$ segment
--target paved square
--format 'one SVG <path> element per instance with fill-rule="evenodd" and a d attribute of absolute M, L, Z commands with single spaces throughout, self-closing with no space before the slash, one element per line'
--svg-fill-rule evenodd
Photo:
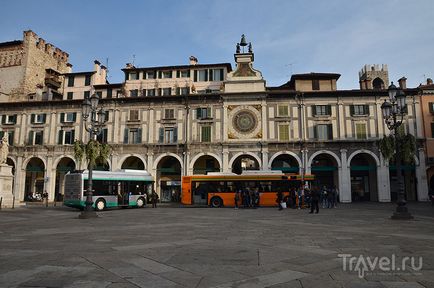
<path fill-rule="evenodd" d="M 168 207 L 112 210 L 99 213 L 99 219 L 77 220 L 78 211 L 64 207 L 31 207 L 0 211 L 0 287 L 223 287 L 434 287 L 434 209 L 427 203 L 410 203 L 410 209 L 416 220 L 403 222 L 389 219 L 395 206 L 391 204 L 370 203 L 340 205 L 337 209 L 322 209 L 319 214 L 308 214 L 306 210 L 287 209 L 282 211 L 273 208 L 245 209 L 180 208 Z M 396 258 L 396 266 L 387 266 L 391 272 L 379 268 L 379 261 Z M 407 261 L 403 271 L 400 263 L 405 256 L 418 260 L 422 257 L 422 270 L 415 269 L 420 261 Z M 347 255 L 345 268 L 342 255 Z"/>

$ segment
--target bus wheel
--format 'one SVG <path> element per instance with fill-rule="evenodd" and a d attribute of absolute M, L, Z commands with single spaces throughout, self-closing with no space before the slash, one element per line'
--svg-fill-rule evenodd
<path fill-rule="evenodd" d="M 143 208 L 145 206 L 145 202 L 144 198 L 141 197 L 137 199 L 137 207 L 139 208 Z"/>
<path fill-rule="evenodd" d="M 98 199 L 95 203 L 95 210 L 100 211 L 104 210 L 106 205 L 104 200 L 102 199 Z"/>
<path fill-rule="evenodd" d="M 213 197 L 210 201 L 211 207 L 216 208 L 222 207 L 223 202 L 221 198 L 219 197 Z"/>

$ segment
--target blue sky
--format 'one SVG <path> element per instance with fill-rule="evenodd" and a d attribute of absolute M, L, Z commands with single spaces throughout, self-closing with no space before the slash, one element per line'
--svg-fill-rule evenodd
<path fill-rule="evenodd" d="M 352 1 L 338 0 L 319 1 L 277 0 L 258 1 L 224 0 L 195 0 L 187 1 L 165 0 L 146 1 L 82 0 L 69 1 L 51 0 L 29 1 L 11 0 L 2 2 L 0 22 L 0 42 L 22 39 L 22 31 L 30 29 L 49 42 L 69 53 L 74 72 L 92 70 L 93 60 L 97 59 L 105 64 L 108 57 L 109 81 L 114 83 L 123 81 L 122 69 L 127 62 L 134 62 L 136 67 L 188 64 L 188 56 L 195 55 L 201 64 L 229 62 L 234 66 L 235 45 L 243 32 L 252 44 L 255 55 L 254 67 L 262 72 L 268 86 L 278 86 L 286 82 L 293 73 L 324 72 L 341 73 L 338 89 L 358 89 L 358 71 L 366 64 L 388 64 L 390 80 L 395 81 L 405 75 L 409 87 L 414 87 L 434 76 L 434 17 L 434 0 L 383 0 L 356 0 Z"/>

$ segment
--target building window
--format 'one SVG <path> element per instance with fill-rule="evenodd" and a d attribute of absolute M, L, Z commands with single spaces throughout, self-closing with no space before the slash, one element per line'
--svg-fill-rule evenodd
<path fill-rule="evenodd" d="M 44 124 L 46 120 L 46 114 L 31 114 L 31 124 Z"/>
<path fill-rule="evenodd" d="M 75 77 L 73 76 L 68 76 L 68 82 L 67 86 L 70 87 L 74 87 L 74 83 Z"/>
<path fill-rule="evenodd" d="M 105 129 L 102 129 L 101 133 L 97 135 L 97 141 L 100 143 L 107 143 L 108 136 L 107 138 L 108 133 L 108 129 L 107 128 L 103 128 Z"/>
<path fill-rule="evenodd" d="M 210 74 L 210 79 L 211 77 L 210 81 L 223 81 L 224 76 L 223 69 L 212 69 Z"/>
<path fill-rule="evenodd" d="M 85 86 L 90 86 L 91 82 L 91 75 L 85 75 Z"/>
<path fill-rule="evenodd" d="M 146 95 L 149 96 L 156 96 L 156 90 L 154 89 L 147 89 L 146 91 Z"/>
<path fill-rule="evenodd" d="M 59 130 L 58 137 L 58 144 L 69 145 L 74 144 L 75 138 L 75 131 L 73 130 Z"/>
<path fill-rule="evenodd" d="M 172 71 L 163 71 L 162 74 L 162 78 L 164 79 L 168 78 L 172 78 Z"/>
<path fill-rule="evenodd" d="M 43 131 L 30 131 L 29 133 L 28 144 L 31 145 L 43 145 Z"/>
<path fill-rule="evenodd" d="M 61 113 L 60 116 L 60 122 L 63 123 L 72 123 L 76 121 L 76 112 L 70 112 L 66 113 Z"/>
<path fill-rule="evenodd" d="M 211 142 L 211 126 L 202 126 L 201 129 L 201 142 Z"/>
<path fill-rule="evenodd" d="M 434 114 L 434 102 L 429 102 L 429 110 L 431 114 Z"/>
<path fill-rule="evenodd" d="M 0 139 L 2 139 L 4 135 L 5 132 L 9 133 L 8 134 L 8 141 L 9 145 L 13 146 L 14 142 L 14 131 L 9 130 L 7 131 L 0 131 Z"/>
<path fill-rule="evenodd" d="M 165 109 L 164 112 L 164 119 L 175 119 L 174 109 Z"/>
<path fill-rule="evenodd" d="M 320 84 L 318 79 L 313 79 L 312 82 L 312 90 L 320 90 Z"/>
<path fill-rule="evenodd" d="M 171 88 L 162 88 L 161 93 L 162 91 L 161 95 L 164 96 L 170 96 L 171 94 Z"/>
<path fill-rule="evenodd" d="M 112 90 L 113 89 L 109 88 L 107 90 L 107 98 L 112 98 Z"/>
<path fill-rule="evenodd" d="M 17 115 L 15 114 L 13 115 L 3 115 L 2 118 L 2 124 L 7 125 L 12 125 L 16 124 L 17 119 Z"/>
<path fill-rule="evenodd" d="M 279 140 L 282 141 L 289 141 L 289 124 L 283 124 L 279 125 Z"/>
<path fill-rule="evenodd" d="M 89 99 L 90 97 L 90 91 L 84 91 L 84 99 Z"/>
<path fill-rule="evenodd" d="M 190 70 L 178 70 L 177 73 L 177 78 L 189 78 L 190 76 Z"/>
<path fill-rule="evenodd" d="M 197 73 L 198 71 L 197 75 L 198 73 L 198 81 L 208 81 L 208 70 L 198 70 Z"/>
<path fill-rule="evenodd" d="M 364 123 L 356 123 L 355 125 L 356 135 L 356 139 L 367 139 L 366 126 L 366 124 Z"/>
<path fill-rule="evenodd" d="M 317 140 L 329 140 L 333 139 L 332 126 L 332 124 L 317 124 L 315 127 L 315 135 L 314 135 Z"/>
<path fill-rule="evenodd" d="M 431 138 L 434 138 L 434 123 L 431 123 Z"/>
<path fill-rule="evenodd" d="M 351 105 L 350 108 L 351 115 L 354 116 L 369 115 L 369 105 Z"/>
<path fill-rule="evenodd" d="M 138 121 L 139 119 L 139 110 L 130 110 L 129 113 L 129 121 Z"/>
<path fill-rule="evenodd" d="M 204 119 L 208 119 L 212 118 L 211 111 L 211 107 L 207 107 L 205 108 L 197 108 L 196 111 L 196 119 L 200 119 L 198 120 Z"/>
<path fill-rule="evenodd" d="M 148 72 L 144 72 L 143 75 L 144 79 L 156 79 L 156 75 L 155 71 L 146 71 Z"/>
<path fill-rule="evenodd" d="M 179 88 L 180 90 L 180 95 L 188 95 L 189 93 L 189 87 L 183 87 Z"/>
<path fill-rule="evenodd" d="M 129 80 L 138 80 L 139 78 L 139 74 L 136 72 L 130 72 L 129 75 Z"/>
<path fill-rule="evenodd" d="M 278 117 L 288 117 L 289 115 L 289 109 L 287 105 L 279 105 L 278 108 Z"/>
<path fill-rule="evenodd" d="M 142 141 L 142 129 L 140 128 L 125 128 L 124 140 L 124 144 L 140 144 Z"/>
<path fill-rule="evenodd" d="M 312 107 L 313 111 L 313 115 L 316 116 L 330 116 L 331 114 L 331 106 L 329 105 L 315 105 L 313 106 Z"/>
<path fill-rule="evenodd" d="M 130 97 L 138 97 L 138 89 L 132 89 L 134 90 L 130 90 Z"/>
<path fill-rule="evenodd" d="M 168 143 L 168 144 L 177 142 L 177 128 L 175 127 L 167 127 L 163 128 L 160 128 L 159 133 L 159 142 L 162 143 Z"/>
<path fill-rule="evenodd" d="M 67 100 L 72 100 L 73 98 L 73 92 L 67 92 Z"/>

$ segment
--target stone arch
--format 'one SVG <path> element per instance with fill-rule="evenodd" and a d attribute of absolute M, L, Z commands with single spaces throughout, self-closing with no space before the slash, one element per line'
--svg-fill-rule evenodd
<path fill-rule="evenodd" d="M 372 85 L 373 89 L 385 89 L 385 85 L 383 80 L 379 77 L 376 78 L 372 81 Z"/>
<path fill-rule="evenodd" d="M 119 162 L 120 165 L 119 165 L 118 169 L 122 169 L 122 167 L 127 159 L 128 159 L 132 157 L 136 158 L 142 162 L 144 168 L 142 169 L 145 170 L 146 170 L 146 162 L 144 158 L 141 155 L 137 154 L 129 154 L 124 156 L 123 156 Z"/>
<path fill-rule="evenodd" d="M 334 153 L 330 151 L 326 150 L 320 150 L 315 152 L 309 157 L 309 159 L 307 165 L 309 167 L 311 167 L 313 159 L 317 156 L 321 154 L 327 154 L 333 157 L 336 161 L 338 165 L 338 168 L 342 167 L 341 166 L 341 162 L 339 157 Z"/>
<path fill-rule="evenodd" d="M 233 156 L 229 163 L 230 163 L 229 168 L 230 166 L 231 171 L 237 174 L 241 174 L 244 169 L 247 170 L 260 170 L 262 166 L 263 168 L 260 158 L 255 154 L 251 152 L 240 152 Z M 250 165 L 243 168 L 243 164 L 245 164 Z"/>
<path fill-rule="evenodd" d="M 208 172 L 215 172 L 222 171 L 223 168 L 221 159 L 216 154 L 212 153 L 198 153 L 190 162 L 189 167 L 189 171 L 193 171 L 193 174 L 199 174 Z M 216 166 L 214 162 L 213 165 L 215 167 L 209 168 L 208 166 L 203 169 L 199 169 L 199 173 L 197 173 L 197 167 L 195 170 L 196 165 L 201 159 L 206 157 L 211 158 L 217 161 L 218 165 L 218 167 Z"/>
<path fill-rule="evenodd" d="M 67 155 L 62 155 L 58 157 L 54 160 L 53 165 L 53 167 L 57 167 L 57 166 L 62 159 L 67 158 L 68 158 L 73 161 L 76 166 L 77 169 L 77 163 L 74 158 L 74 157 Z"/>
<path fill-rule="evenodd" d="M 380 164 L 380 160 L 377 155 L 373 152 L 369 150 L 362 149 L 354 151 L 348 158 L 347 161 L 347 168 L 349 168 L 351 163 L 352 158 L 358 154 L 363 153 L 368 154 L 372 156 L 376 163 L 377 168 L 378 167 L 382 164 Z"/>
<path fill-rule="evenodd" d="M 157 158 L 155 158 L 152 169 L 155 170 L 156 170 L 158 165 L 161 160 L 162 159 L 167 156 L 171 156 L 175 158 L 180 162 L 181 166 L 181 171 L 183 171 L 183 162 L 182 158 L 178 155 L 174 153 L 167 152 L 167 153 L 160 154 Z"/>
<path fill-rule="evenodd" d="M 8 160 L 13 163 L 13 166 L 16 167 L 17 167 L 16 164 L 17 166 L 16 162 L 17 163 L 15 159 L 12 157 L 8 156 L 6 160 L 6 164 L 8 161 Z"/>
<path fill-rule="evenodd" d="M 302 162 L 299 156 L 295 153 L 291 151 L 282 151 L 275 153 L 269 160 L 268 166 L 265 168 L 270 169 L 271 169 L 273 161 L 279 156 L 282 155 L 289 155 L 293 157 L 297 162 L 300 168 L 301 166 L 302 168 Z"/>
<path fill-rule="evenodd" d="M 182 158 L 175 154 L 171 153 L 165 153 L 156 158 L 154 165 L 155 169 L 155 178 L 157 189 L 156 189 L 160 196 L 160 201 L 165 202 L 179 202 L 181 193 L 181 185 L 183 166 Z"/>
<path fill-rule="evenodd" d="M 42 194 L 46 191 L 44 191 L 46 183 L 46 172 L 47 168 L 46 163 L 44 160 L 37 156 L 33 156 L 23 162 L 26 163 L 23 165 L 25 174 L 24 198 L 21 200 L 28 201 L 42 201 Z"/>
<path fill-rule="evenodd" d="M 33 158 L 37 158 L 43 162 L 45 168 L 46 167 L 47 167 L 46 159 L 43 158 L 39 156 L 34 155 L 32 156 L 31 156 L 27 158 L 23 161 L 23 165 L 24 169 L 25 170 L 28 164 Z"/>
<path fill-rule="evenodd" d="M 77 169 L 77 167 L 76 163 L 73 158 L 68 156 L 64 155 L 55 160 L 55 165 L 52 167 L 55 167 L 56 171 L 55 177 L 54 196 L 54 200 L 57 201 L 63 201 L 64 191 L 64 189 L 65 175 L 70 172 Z M 52 200 L 52 195 L 50 197 Z"/>

